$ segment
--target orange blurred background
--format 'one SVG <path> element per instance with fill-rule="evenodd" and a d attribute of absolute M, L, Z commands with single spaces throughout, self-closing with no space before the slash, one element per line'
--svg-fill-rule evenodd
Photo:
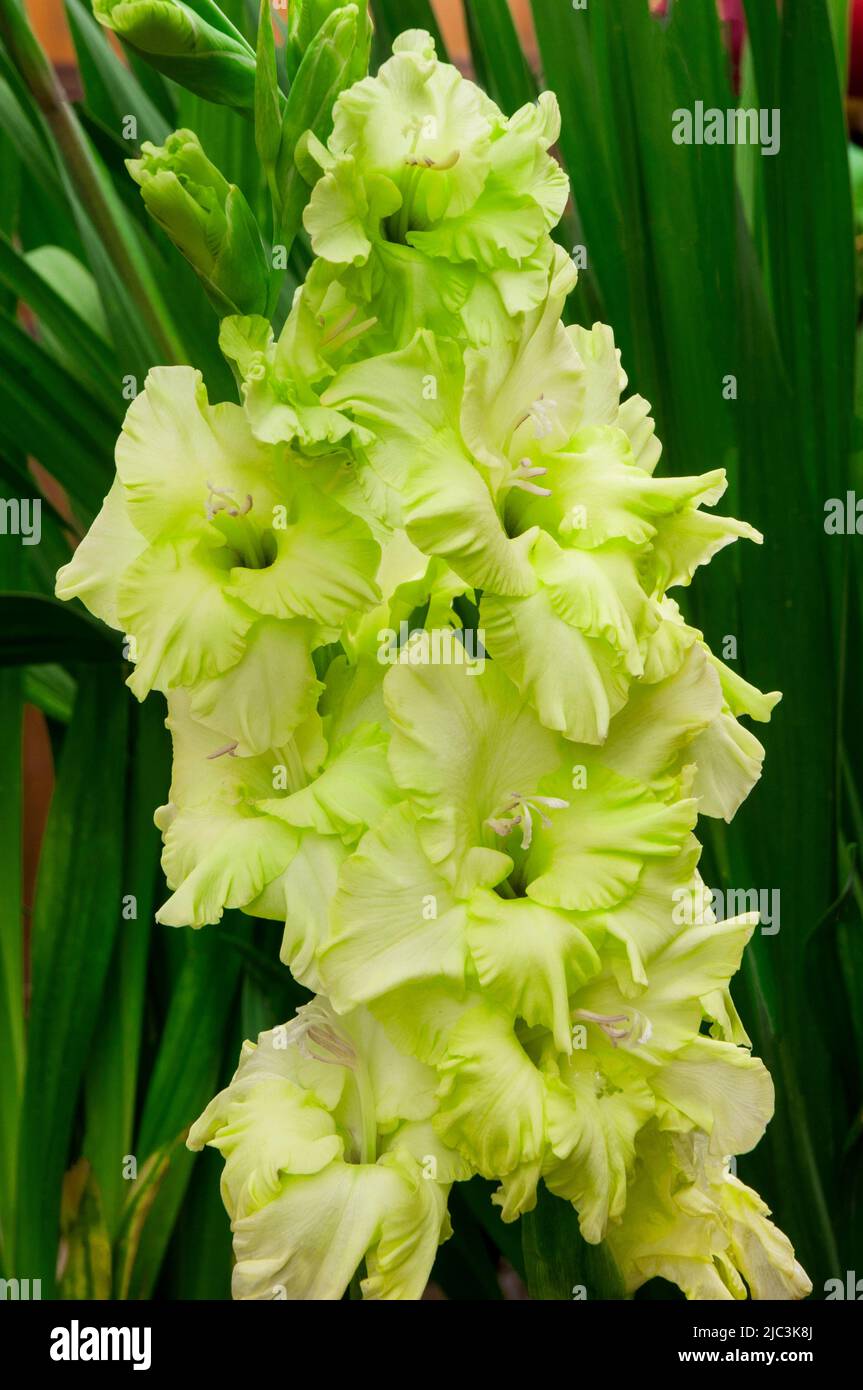
<path fill-rule="evenodd" d="M 74 67 L 75 55 L 65 16 L 63 0 L 26 0 L 26 5 L 39 38 L 57 67 Z M 463 10 L 461 0 L 431 0 L 452 59 L 459 63 L 466 61 L 469 56 Z M 509 0 L 511 9 L 517 22 L 523 43 L 530 59 L 536 51 L 530 11 L 529 0 Z"/>

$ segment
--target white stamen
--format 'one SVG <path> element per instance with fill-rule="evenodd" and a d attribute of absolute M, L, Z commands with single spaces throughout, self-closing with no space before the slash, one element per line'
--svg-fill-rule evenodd
<path fill-rule="evenodd" d="M 226 755 L 232 757 L 236 755 L 236 750 L 238 746 L 238 739 L 225 745 L 207 756 L 207 760 L 214 760 Z"/>
<path fill-rule="evenodd" d="M 316 1000 L 298 1009 L 295 1018 L 281 1030 L 288 1043 L 296 1045 L 302 1056 L 323 1062 L 353 1069 L 357 1062 L 357 1054 L 351 1042 L 335 1026 L 328 1014 Z"/>
<path fill-rule="evenodd" d="M 405 157 L 405 164 L 412 167 L 421 167 L 425 169 L 433 169 L 437 171 L 446 171 L 454 167 L 460 159 L 460 151 L 456 150 L 442 160 L 435 160 L 428 156 L 420 156 L 413 153 Z"/>
<path fill-rule="evenodd" d="M 542 394 L 530 407 L 529 416 L 534 422 L 536 439 L 546 438 L 552 434 L 554 428 L 554 424 L 549 412 L 557 408 L 557 402 L 550 398 L 546 399 Z"/>
<path fill-rule="evenodd" d="M 513 487 L 537 496 L 548 497 L 552 495 L 550 489 L 540 487 L 537 485 L 522 479 L 515 479 L 512 484 Z"/>
<path fill-rule="evenodd" d="M 211 521 L 220 511 L 227 511 L 229 516 L 236 517 L 247 515 L 253 506 L 253 498 L 251 494 L 247 494 L 244 503 L 240 506 L 233 495 L 229 490 L 219 488 L 207 480 L 206 485 L 209 491 L 209 495 L 205 509 L 207 517 Z"/>
<path fill-rule="evenodd" d="M 622 1042 L 631 1042 L 637 1046 L 646 1043 L 652 1035 L 653 1030 L 651 1021 L 636 1011 L 614 1015 L 599 1014 L 585 1009 L 574 1010 L 572 1017 L 596 1024 L 605 1034 L 615 1049 Z M 626 1025 L 618 1028 L 618 1024 Z"/>
<path fill-rule="evenodd" d="M 618 1042 L 627 1038 L 631 1030 L 630 1026 L 622 1029 L 613 1026 L 620 1023 L 630 1024 L 629 1014 L 605 1015 L 582 1009 L 574 1010 L 573 1017 L 596 1024 L 606 1034 L 613 1047 L 617 1046 Z"/>
<path fill-rule="evenodd" d="M 523 458 L 502 486 L 502 490 L 516 488 L 538 496 L 551 496 L 551 490 L 540 486 L 532 481 L 532 479 L 546 476 L 548 470 L 545 466 L 533 465 L 529 458 Z"/>
<path fill-rule="evenodd" d="M 534 795 L 526 796 L 517 792 L 509 792 L 505 803 L 496 815 L 486 819 L 485 824 L 503 839 L 517 826 L 522 825 L 521 849 L 528 850 L 532 844 L 533 834 L 533 812 L 539 816 L 543 826 L 546 830 L 551 827 L 551 820 L 539 807 L 546 806 L 550 809 L 566 809 L 570 803 L 562 798 Z M 511 815 L 516 809 L 519 814 Z"/>

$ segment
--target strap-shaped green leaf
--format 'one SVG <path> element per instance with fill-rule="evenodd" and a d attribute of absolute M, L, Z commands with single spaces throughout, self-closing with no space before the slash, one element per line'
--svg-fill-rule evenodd
<path fill-rule="evenodd" d="M 154 699 L 132 710 L 127 815 L 122 878 L 122 915 L 98 1026 L 99 1046 L 93 1050 L 85 1080 L 86 1125 L 83 1148 L 98 1178 L 106 1227 L 114 1237 L 131 1184 L 121 1159 L 132 1151 L 146 994 L 160 846 L 160 838 L 153 822 L 153 808 L 165 800 L 170 782 L 170 746 L 160 702 Z"/>
<path fill-rule="evenodd" d="M 26 665 L 49 661 L 68 663 L 90 663 L 119 665 L 121 654 L 119 638 L 80 610 L 43 595 L 8 592 L 0 594 L 0 667 Z"/>
<path fill-rule="evenodd" d="M 543 1183 L 539 1185 L 536 1209 L 522 1217 L 522 1238 L 528 1288 L 532 1298 L 543 1300 L 619 1300 L 625 1297 L 622 1280 L 607 1245 L 589 1245 L 581 1235 L 577 1215 L 571 1204 L 552 1195 Z"/>
<path fill-rule="evenodd" d="M 80 1081 L 98 1018 L 98 1009 L 117 930 L 121 922 L 122 836 L 116 832 L 123 820 L 128 700 L 121 694 L 118 672 L 94 666 L 81 677 L 73 720 L 65 740 L 40 858 L 32 936 L 32 992 L 19 1156 L 16 1262 L 20 1277 L 41 1278 L 43 1296 L 52 1296 L 55 1286 L 62 1175 L 66 1167 Z"/>
<path fill-rule="evenodd" d="M 145 1099 L 135 1151 L 143 1159 L 190 1127 L 217 1088 L 225 1035 L 230 1031 L 230 1012 L 239 976 L 239 957 L 225 945 L 217 928 L 189 936 L 181 945 L 185 959 L 172 992 L 170 1006 Z M 131 1291 L 134 1298 L 150 1297 L 183 1200 L 194 1160 L 190 1152 L 176 1149 L 152 1214 L 146 1224 L 136 1262 Z M 226 925 L 236 918 L 239 926 L 239 914 L 226 914 Z"/>
<path fill-rule="evenodd" d="M 536 98 L 537 86 L 519 39 L 507 0 L 465 0 L 465 14 L 477 78 L 507 115 Z"/>
<path fill-rule="evenodd" d="M 24 1012 L 24 922 L 22 914 L 22 763 L 23 699 L 22 674 L 18 669 L 0 670 L 0 725 L 4 732 L 0 747 L 0 878 L 4 886 L 0 901 L 0 1228 L 3 1234 L 0 1258 L 5 1275 L 14 1277 L 14 1220 L 17 1167 L 17 1140 L 24 1071 L 25 1041 Z M 23 547 L 5 538 L 0 543 L 0 582 L 9 588 L 23 584 Z M 1 486 L 0 497 L 6 497 L 7 487 Z"/>

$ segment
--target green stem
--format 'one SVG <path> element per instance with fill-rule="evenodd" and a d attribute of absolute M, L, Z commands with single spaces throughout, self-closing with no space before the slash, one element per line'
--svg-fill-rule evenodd
<path fill-rule="evenodd" d="M 404 182 L 403 201 L 398 214 L 397 237 L 400 243 L 407 244 L 407 236 L 410 229 L 410 221 L 422 171 L 421 167 L 417 165 L 411 167 Z"/>
<path fill-rule="evenodd" d="M 377 1125 L 375 1099 L 367 1069 L 359 1058 L 354 1071 L 360 1107 L 362 1129 L 359 1158 L 361 1164 L 375 1164 L 377 1156 Z"/>
<path fill-rule="evenodd" d="M 375 1099 L 368 1071 L 359 1055 L 353 1072 L 357 1089 L 361 1121 L 361 1131 L 358 1161 L 362 1164 L 375 1164 L 377 1156 L 377 1125 Z M 354 1301 L 361 1301 L 363 1297 L 361 1284 L 365 1271 L 363 1262 L 355 1272 L 349 1287 L 349 1300 Z"/>
<path fill-rule="evenodd" d="M 0 34 L 52 133 L 69 174 L 118 274 L 141 313 L 142 318 L 166 362 L 182 361 L 182 356 L 154 307 L 151 296 L 123 240 L 101 186 L 97 170 L 85 137 L 53 68 L 32 30 L 17 0 L 0 0 Z"/>

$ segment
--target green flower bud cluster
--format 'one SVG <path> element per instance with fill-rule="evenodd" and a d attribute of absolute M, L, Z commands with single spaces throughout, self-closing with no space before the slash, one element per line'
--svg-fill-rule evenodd
<path fill-rule="evenodd" d="M 213 0 L 93 0 L 94 15 L 101 24 L 110 29 L 161 73 L 206 99 L 250 113 L 254 105 L 255 55 L 249 44 Z"/>
<path fill-rule="evenodd" d="M 140 185 L 146 208 L 194 268 L 219 314 L 265 313 L 268 302 L 270 275 L 258 225 L 241 190 L 226 180 L 204 152 L 195 133 L 181 129 L 169 136 L 162 148 L 144 141 L 141 158 L 126 162 L 132 178 Z"/>
<path fill-rule="evenodd" d="M 730 819 L 759 777 L 764 749 L 740 717 L 766 721 L 775 703 L 715 658 L 673 598 L 724 545 L 757 532 L 710 509 L 726 488 L 722 469 L 700 477 L 662 475 L 648 403 L 627 388 L 610 329 L 565 327 L 560 316 L 576 272 L 549 236 L 567 201 L 567 181 L 549 153 L 559 129 L 552 95 L 508 118 L 475 86 L 437 59 L 429 35 L 414 30 L 398 39 L 392 59 L 339 97 L 329 138 L 305 137 L 296 162 L 314 186 L 304 220 L 317 257 L 279 337 L 257 312 L 224 318 L 220 343 L 242 384 L 242 404 L 210 405 L 200 375 L 189 367 L 157 368 L 130 409 L 116 450 L 117 478 L 91 531 L 58 578 L 57 591 L 133 637 L 132 690 L 166 697 L 175 758 L 168 802 L 157 813 L 171 895 L 158 915 L 167 924 L 203 927 L 231 907 L 285 923 L 281 960 L 316 997 L 294 1020 L 245 1046 L 236 1075 L 192 1129 L 191 1146 L 214 1145 L 224 1158 L 223 1197 L 234 1228 L 236 1296 L 339 1299 L 361 1265 L 365 1298 L 419 1298 L 448 1225 L 447 1189 L 477 1173 L 498 1182 L 495 1199 L 508 1222 L 533 1209 L 540 1182 L 576 1209 L 587 1242 L 607 1241 L 629 1292 L 659 1274 L 694 1298 L 802 1298 L 809 1282 L 758 1197 L 733 1176 L 730 1158 L 757 1145 L 773 1110 L 772 1082 L 751 1047 L 728 990 L 758 919 L 715 920 L 699 871 L 698 815 Z M 188 134 L 134 167 L 152 211 L 220 288 L 220 249 L 240 245 L 242 216 Z"/>

